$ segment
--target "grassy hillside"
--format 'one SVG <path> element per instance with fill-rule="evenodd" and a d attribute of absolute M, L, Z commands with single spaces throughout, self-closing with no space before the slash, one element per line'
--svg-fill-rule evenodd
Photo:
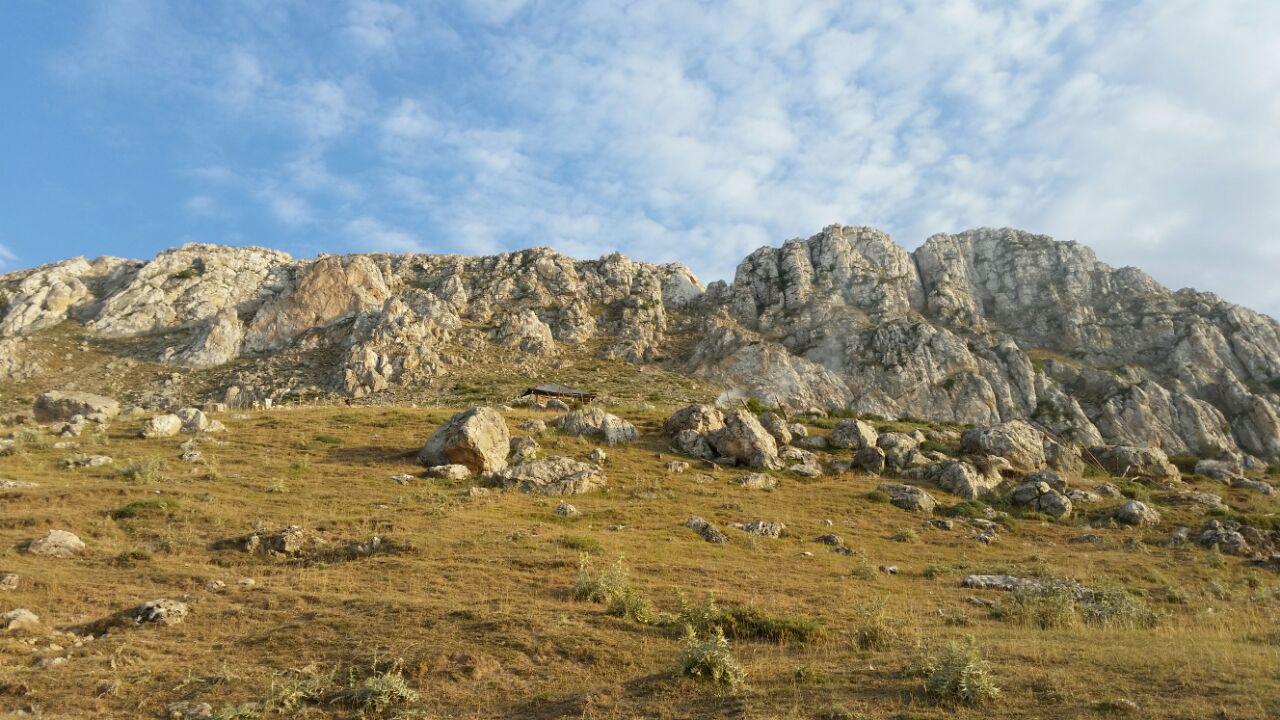
<path fill-rule="evenodd" d="M 1101 717 L 1137 703 L 1136 717 L 1271 717 L 1280 712 L 1280 578 L 1204 549 L 1162 545 L 1179 523 L 1199 527 L 1203 512 L 1162 493 L 1133 488 L 1161 506 L 1166 522 L 1153 531 L 1078 527 L 1088 512 L 1062 524 L 1033 518 L 1003 520 L 999 543 L 980 544 L 960 517 L 949 531 L 877 500 L 878 478 L 849 474 L 806 480 L 780 473 L 775 491 L 748 490 L 730 482 L 742 471 L 698 468 L 670 475 L 659 423 L 672 408 L 636 405 L 612 408 L 640 426 L 641 441 L 608 450 L 608 490 L 568 499 L 582 514 L 568 519 L 552 513 L 559 500 L 496 490 L 473 497 L 469 484 L 419 478 L 415 451 L 451 410 L 398 407 L 298 408 L 220 415 L 231 432 L 200 441 L 204 463 L 180 462 L 179 439 L 138 440 L 139 419 L 117 422 L 103 438 L 81 437 L 81 451 L 112 455 L 110 467 L 65 471 L 49 437 L 26 434 L 17 454 L 0 458 L 0 477 L 38 484 L 2 490 L 0 571 L 20 574 L 18 589 L 0 592 L 0 611 L 27 607 L 55 630 L 74 629 L 154 598 L 183 599 L 192 611 L 182 625 L 118 629 L 79 646 L 67 635 L 9 632 L 0 641 L 0 709 L 35 708 L 45 717 L 162 718 L 177 701 L 208 702 L 218 717 L 668 718 L 950 718 Z M 1092 587 L 1113 587 L 1130 607 L 1154 611 L 1153 619 L 1105 626 L 1078 620 L 1066 601 L 960 588 L 962 576 L 978 572 L 1075 579 Z M 740 687 L 675 674 L 686 621 L 707 620 L 698 607 L 709 592 L 728 613 L 729 647 L 747 674 Z M 971 638 L 1001 694 L 980 707 L 951 704 L 924 693 L 927 669 L 948 642 Z M 296 558 L 274 558 L 226 546 L 229 539 L 297 524 L 323 541 Z M 74 531 L 88 544 L 80 557 L 60 559 L 21 554 L 18 545 L 55 527 Z M 592 581 L 621 562 L 628 579 L 614 578 L 613 604 L 574 599 L 583 557 L 589 558 Z M 584 458 L 596 445 L 551 431 L 538 438 L 544 453 Z M 1243 512 L 1274 513 L 1276 500 L 1204 483 Z M 758 519 L 782 521 L 788 529 L 779 539 L 751 536 L 728 525 Z M 682 525 L 694 513 L 728 533 L 728 545 L 712 545 Z M 847 555 L 814 539 L 830 532 L 843 537 Z M 513 431 L 524 417 L 552 415 L 519 409 L 506 414 Z M 1101 536 L 1100 543 L 1071 543 L 1086 531 Z"/>

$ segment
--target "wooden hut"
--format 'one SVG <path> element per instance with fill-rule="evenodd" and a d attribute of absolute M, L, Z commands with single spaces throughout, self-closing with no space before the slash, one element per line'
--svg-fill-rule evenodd
<path fill-rule="evenodd" d="M 597 397 L 596 393 L 577 389 L 554 383 L 550 383 L 527 389 L 521 397 L 532 396 L 536 402 L 544 402 L 549 398 L 557 398 L 582 403 L 589 403 Z"/>

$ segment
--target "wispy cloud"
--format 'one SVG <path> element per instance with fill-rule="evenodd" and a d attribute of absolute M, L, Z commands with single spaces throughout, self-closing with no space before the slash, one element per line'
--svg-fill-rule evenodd
<path fill-rule="evenodd" d="M 427 236 L 436 250 L 484 252 L 542 243 L 587 256 L 619 249 L 641 259 L 686 261 L 705 277 L 729 277 L 739 257 L 760 245 L 809 234 L 832 222 L 880 225 L 911 247 L 933 233 L 986 225 L 1013 225 L 1093 244 L 1107 261 L 1142 265 L 1167 284 L 1202 286 L 1280 314 L 1280 292 L 1271 278 L 1280 219 L 1280 147 L 1271 140 L 1280 121 L 1280 6 L 1266 0 L 1141 0 L 1120 4 L 1094 0 L 1044 0 L 996 5 L 965 0 L 918 0 L 897 4 L 778 0 L 765 3 L 558 3 L 531 9 L 523 0 L 491 0 L 448 11 L 423 3 L 353 0 L 334 13 L 301 13 L 282 5 L 241 5 L 235 12 L 184 14 L 183 8 L 134 0 L 95 15 L 83 41 L 58 64 L 61 78 L 88 86 L 104 82 L 160 104 L 177 95 L 197 109 L 175 119 L 230 147 L 251 136 L 250 149 L 193 163 L 210 187 L 194 194 L 261 204 L 280 232 L 338 227 L 329 237 L 358 248 L 416 249 Z M 244 232 L 269 240 L 272 228 L 249 228 Z"/>
<path fill-rule="evenodd" d="M 17 263 L 18 258 L 7 246 L 0 242 L 0 270 L 7 270 Z"/>

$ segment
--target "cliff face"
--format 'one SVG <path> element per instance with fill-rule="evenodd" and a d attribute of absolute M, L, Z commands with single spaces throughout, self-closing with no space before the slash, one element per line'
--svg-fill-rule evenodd
<path fill-rule="evenodd" d="M 1168 290 L 1137 269 L 1105 266 L 1087 247 L 1012 230 L 979 230 L 933 237 L 911 254 L 874 229 L 832 226 L 810 239 L 756 251 L 741 264 L 732 285 L 713 284 L 702 301 L 710 317 L 688 369 L 774 402 L 841 406 L 886 417 L 911 416 L 983 424 L 1030 417 L 1061 436 L 1087 444 L 1104 441 L 1163 447 L 1170 452 L 1210 454 L 1240 450 L 1272 460 L 1280 454 L 1280 323 L 1206 293 Z"/>
<path fill-rule="evenodd" d="M 102 338 L 145 338 L 159 360 L 181 368 L 216 368 L 251 360 L 282 360 L 306 350 L 329 350 L 319 370 L 327 389 L 356 398 L 425 382 L 476 352 L 512 358 L 588 352 L 638 363 L 662 363 L 713 381 L 728 392 L 795 406 L 821 406 L 889 417 L 908 416 L 982 424 L 1027 417 L 1068 440 L 1160 446 L 1170 453 L 1245 453 L 1270 461 L 1280 460 L 1280 323 L 1206 293 L 1167 290 L 1137 269 L 1105 266 L 1087 247 L 1013 230 L 979 230 L 933 237 L 912 254 L 875 229 L 832 226 L 811 238 L 756 251 L 742 262 L 732 283 L 714 282 L 705 292 L 684 266 L 639 264 L 617 255 L 593 261 L 574 260 L 542 248 L 488 257 L 417 255 L 349 255 L 300 261 L 273 250 L 193 244 L 165 252 L 147 263 L 113 258 L 76 259 L 0 277 L 0 381 L 38 372 L 23 352 L 41 331 L 73 318 Z M 230 379 L 231 391 L 267 396 L 291 392 L 289 373 L 259 372 Z M 679 350 L 669 339 L 674 324 L 696 330 L 697 343 Z"/>

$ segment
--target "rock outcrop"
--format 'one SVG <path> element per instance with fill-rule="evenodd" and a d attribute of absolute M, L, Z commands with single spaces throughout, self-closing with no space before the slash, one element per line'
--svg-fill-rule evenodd
<path fill-rule="evenodd" d="M 241 405 L 318 389 L 360 398 L 429 381 L 480 356 L 524 359 L 579 352 L 689 372 L 721 387 L 727 399 L 753 398 L 787 408 L 819 407 L 890 419 L 912 417 L 998 427 L 1024 420 L 1048 438 L 1041 455 L 1056 447 L 1115 445 L 1160 448 L 1166 455 L 1237 456 L 1250 466 L 1280 462 L 1280 322 L 1196 290 L 1170 291 L 1137 269 L 1108 267 L 1083 245 L 1009 229 L 984 229 L 933 236 L 912 253 L 873 228 L 831 226 L 811 238 L 760 249 L 741 261 L 732 282 L 714 282 L 704 291 L 684 266 L 637 263 L 617 254 L 584 262 L 541 248 L 484 257 L 370 254 L 298 260 L 269 249 L 192 244 L 164 252 L 149 261 L 79 258 L 0 276 L 0 380 L 32 376 L 41 365 L 33 344 L 41 332 L 69 319 L 82 323 L 90 334 L 117 340 L 138 338 L 137 351 L 154 360 L 192 368 L 235 367 L 223 376 L 227 399 Z M 1036 449 L 1019 445 L 1011 462 L 1018 472 L 1035 470 Z M 770 421 L 774 444 L 786 436 Z M 673 343 L 674 329 L 695 342 Z M 1060 472 L 1076 472 L 1045 457 Z M 709 441 L 711 428 L 694 429 Z"/>
<path fill-rule="evenodd" d="M 510 450 L 510 434 L 502 415 L 490 407 L 474 407 L 449 418 L 429 439 L 419 453 L 419 460 L 426 466 L 463 465 L 476 474 L 499 471 L 505 468 Z"/>

